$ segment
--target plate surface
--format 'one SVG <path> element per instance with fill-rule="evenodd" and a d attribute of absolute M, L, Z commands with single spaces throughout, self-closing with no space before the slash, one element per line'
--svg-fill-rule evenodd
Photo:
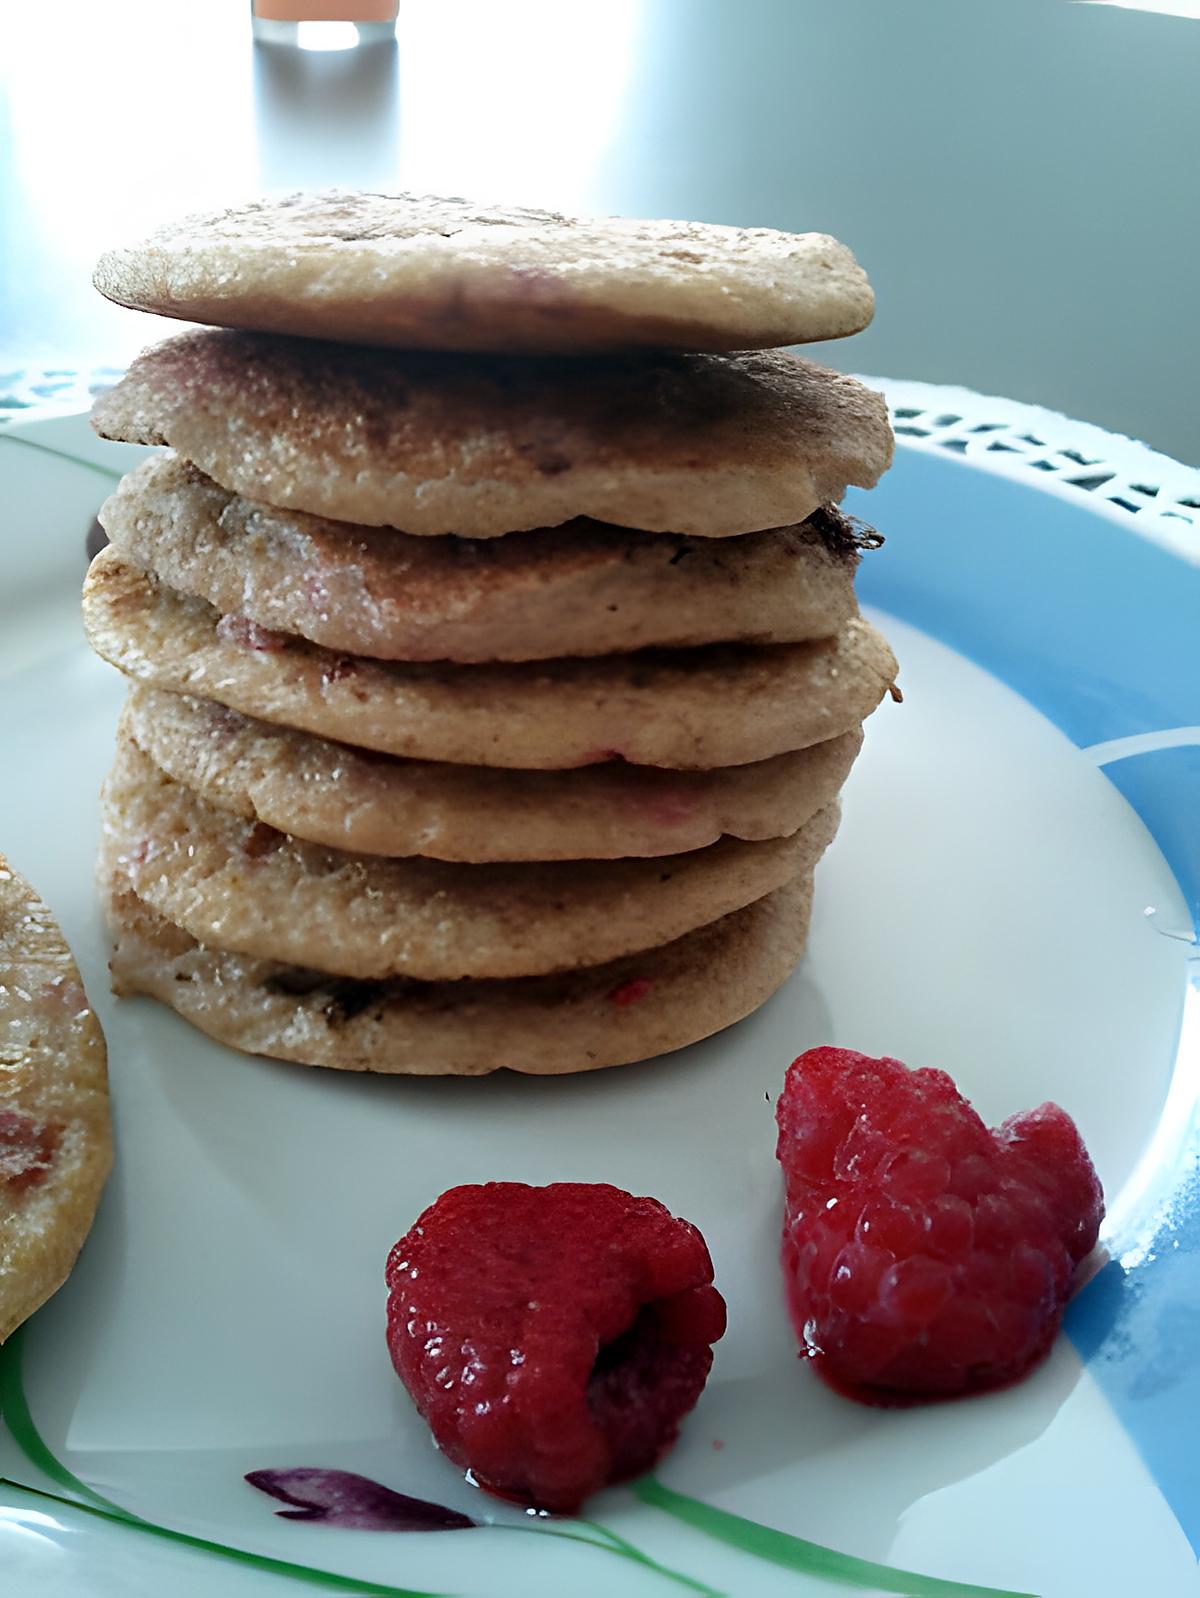
<path fill-rule="evenodd" d="M 1182 1047 L 1196 884 L 1183 817 L 1197 739 L 1163 767 L 1162 729 L 1197 730 L 1200 708 L 1185 639 L 1200 609 L 1197 569 L 1115 512 L 946 456 L 905 449 L 881 488 L 852 507 L 882 527 L 889 545 L 864 561 L 863 595 L 900 656 L 905 703 L 880 708 L 849 786 L 841 835 L 820 868 L 811 949 L 797 974 L 756 1017 L 662 1061 L 564 1080 L 409 1081 L 342 1077 L 227 1052 L 147 1000 L 113 1001 L 92 882 L 97 790 L 110 755 L 122 683 L 82 645 L 77 611 L 87 525 L 110 483 L 140 452 L 95 441 L 77 417 L 0 431 L 5 576 L 0 596 L 0 844 L 59 914 L 109 1039 L 119 1159 L 92 1236 L 71 1282 L 0 1355 L 0 1564 L 31 1597 L 326 1591 L 475 1595 L 991 1591 L 1053 1594 L 1196 1593 L 1195 1504 L 1129 1392 L 1131 1367 L 1174 1414 L 1194 1375 L 1188 1337 L 1143 1327 L 1130 1347 L 1127 1310 L 1162 1249 L 1153 1238 L 1189 1170 L 1195 1059 Z M 795 1053 L 825 1040 L 947 1068 L 989 1121 L 1052 1097 L 1077 1117 L 1109 1193 L 1111 1264 L 1080 1297 L 1051 1360 L 1018 1389 L 961 1404 L 898 1412 L 867 1411 L 827 1393 L 797 1360 L 777 1281 L 778 1195 L 771 1102 Z M 599 1495 L 586 1522 L 536 1520 L 483 1498 L 437 1453 L 392 1374 L 383 1341 L 383 1265 L 389 1245 L 445 1186 L 488 1178 L 605 1180 L 656 1196 L 703 1228 L 732 1314 L 705 1397 L 652 1482 Z M 408 1535 L 285 1518 L 244 1473 L 302 1467 L 347 1471 L 490 1522 L 478 1530 Z M 1113 746 L 1159 733 L 1144 760 L 1100 769 Z M 1173 1259 L 1165 1315 L 1186 1305 L 1187 1262 Z"/>

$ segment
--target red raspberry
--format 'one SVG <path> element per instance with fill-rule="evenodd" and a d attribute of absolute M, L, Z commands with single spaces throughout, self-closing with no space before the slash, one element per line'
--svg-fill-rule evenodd
<path fill-rule="evenodd" d="M 829 1383 L 866 1402 L 885 1403 L 978 1391 L 1012 1381 L 1027 1372 L 1050 1349 L 1077 1267 L 1096 1243 L 1104 1196 L 1090 1159 L 1071 1117 L 1052 1103 L 1012 1117 L 990 1132 L 945 1073 L 831 1047 L 808 1050 L 791 1065 L 777 1106 L 778 1154 L 787 1182 L 782 1259 L 790 1311 L 804 1350 Z"/>
<path fill-rule="evenodd" d="M 393 1248 L 388 1261 L 388 1344 L 395 1368 L 442 1450 L 489 1490 L 557 1512 L 570 1512 L 599 1487 L 646 1471 L 672 1443 L 703 1389 L 725 1321 L 725 1304 L 712 1283 L 711 1257 L 699 1232 L 651 1198 L 637 1198 L 609 1185 L 492 1183 L 453 1188 L 436 1201 Z"/>

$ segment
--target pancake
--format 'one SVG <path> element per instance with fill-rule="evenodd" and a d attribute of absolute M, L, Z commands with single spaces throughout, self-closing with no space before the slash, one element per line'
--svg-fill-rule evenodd
<path fill-rule="evenodd" d="M 204 602 L 178 596 L 109 548 L 96 556 L 84 588 L 84 620 L 92 648 L 131 677 L 150 686 L 214 700 L 248 715 L 367 749 L 412 759 L 528 769 L 559 770 L 620 758 L 632 764 L 695 770 L 750 763 L 832 739 L 859 726 L 894 680 L 897 665 L 883 637 L 861 618 L 852 619 L 834 639 L 768 647 L 730 646 L 525 664 L 475 666 L 381 663 L 336 653 L 220 615 Z"/>
<path fill-rule="evenodd" d="M 119 304 L 202 323 L 408 348 L 525 353 L 593 352 L 623 347 L 722 351 L 773 346 L 852 335 L 870 322 L 874 300 L 865 276 L 848 249 L 827 235 L 624 218 L 574 219 L 541 210 L 479 206 L 463 200 L 401 194 L 319 193 L 291 195 L 181 219 L 101 258 L 93 280 L 101 292 Z"/>
<path fill-rule="evenodd" d="M 726 839 L 705 849 L 649 860 L 472 865 L 360 855 L 316 846 L 217 809 L 163 773 L 130 740 L 120 744 L 103 793 L 101 873 L 209 946 L 367 980 L 403 976 L 432 981 L 541 974 L 601 963 L 669 941 L 751 902 L 815 865 L 836 832 L 838 809 L 830 804 L 791 838 L 752 843 Z"/>
<path fill-rule="evenodd" d="M 90 1228 L 112 1160 L 105 1041 L 80 982 L 78 969 L 50 910 L 0 855 L 0 1344 L 59 1288 L 68 1275 Z"/>
<path fill-rule="evenodd" d="M 771 760 L 708 772 L 675 772 L 611 762 L 564 772 L 526 772 L 394 759 L 245 717 L 210 701 L 134 686 L 126 703 L 119 736 L 130 736 L 160 768 L 222 810 L 316 843 L 360 853 L 466 862 L 654 857 L 703 847 L 727 835 L 752 841 L 790 835 L 836 798 L 862 743 L 861 730 Z"/>
<path fill-rule="evenodd" d="M 481 537 L 554 526 L 581 516 L 647 531 L 721 537 L 798 524 L 823 504 L 840 501 L 849 483 L 870 488 L 890 463 L 893 445 L 884 399 L 856 381 L 784 352 L 568 361 L 398 352 L 249 333 L 207 330 L 179 335 L 141 354 L 120 382 L 95 402 L 92 425 L 105 437 L 173 447 L 225 488 L 270 505 L 415 534 Z"/>
<path fill-rule="evenodd" d="M 207 949 L 126 891 L 109 895 L 108 914 L 116 945 L 111 968 L 116 993 L 154 996 L 216 1040 L 251 1053 L 335 1069 L 399 1074 L 480 1076 L 502 1068 L 538 1075 L 572 1073 L 649 1058 L 699 1040 L 737 1021 L 761 1004 L 783 983 L 803 953 L 811 910 L 812 878 L 803 875 L 748 907 L 662 947 L 596 968 L 560 975 L 495 982 L 417 983 L 402 981 L 383 984 L 338 981 L 301 969 Z"/>
<path fill-rule="evenodd" d="M 385 659 L 472 662 L 582 656 L 725 641 L 784 642 L 832 635 L 856 612 L 853 586 L 859 536 L 840 512 L 824 507 L 801 526 L 755 533 L 733 540 L 707 540 L 638 532 L 581 519 L 556 527 L 491 539 L 427 538 L 273 509 L 225 491 L 181 458 L 153 457 L 125 477 L 100 514 L 113 546 L 181 592 L 204 598 L 223 612 L 244 614 L 263 626 L 294 633 L 334 650 Z"/>

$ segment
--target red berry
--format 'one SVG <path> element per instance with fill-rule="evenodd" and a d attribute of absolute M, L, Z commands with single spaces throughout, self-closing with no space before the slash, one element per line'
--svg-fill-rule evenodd
<path fill-rule="evenodd" d="M 641 977 L 633 977 L 618 985 L 609 992 L 608 999 L 617 1006 L 623 1008 L 640 1001 L 652 991 L 655 984 L 653 978 Z"/>
<path fill-rule="evenodd" d="M 701 1233 L 650 1198 L 637 1198 L 609 1185 L 494 1183 L 453 1188 L 436 1201 L 393 1248 L 388 1261 L 388 1345 L 395 1368 L 442 1450 L 490 1490 L 558 1512 L 572 1512 L 595 1489 L 646 1471 L 669 1448 L 703 1388 L 712 1362 L 711 1346 L 725 1329 L 725 1304 L 712 1283 L 712 1264 Z"/>
<path fill-rule="evenodd" d="M 812 1049 L 793 1062 L 777 1105 L 778 1153 L 787 1184 L 782 1259 L 790 1311 L 804 1350 L 829 1382 L 867 1402 L 886 1403 L 984 1390 L 1019 1378 L 1049 1350 L 1078 1266 L 1094 1246 L 1103 1212 L 1102 1188 L 1073 1121 L 1053 1103 L 1015 1116 L 990 1132 L 945 1073 L 830 1047 Z"/>

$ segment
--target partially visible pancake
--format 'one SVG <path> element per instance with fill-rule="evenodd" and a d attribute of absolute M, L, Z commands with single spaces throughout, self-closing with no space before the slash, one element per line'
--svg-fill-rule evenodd
<path fill-rule="evenodd" d="M 208 945 L 367 980 L 403 976 L 435 981 L 472 977 L 508 978 L 594 965 L 668 941 L 746 905 L 816 864 L 837 829 L 838 805 L 829 805 L 791 838 L 752 843 L 726 839 L 708 848 L 652 860 L 462 865 L 417 858 L 398 860 L 322 848 L 220 811 L 163 773 L 128 739 L 119 745 L 102 800 L 101 874 Z"/>
<path fill-rule="evenodd" d="M 516 861 L 661 856 L 703 847 L 726 835 L 753 841 L 792 834 L 837 796 L 862 743 L 859 727 L 826 742 L 757 763 L 706 772 L 675 772 L 614 761 L 564 772 L 519 771 L 395 759 L 243 716 L 209 701 L 133 685 L 118 736 L 128 735 L 169 775 L 230 813 L 332 848 L 390 856 L 418 855 L 449 861 Z"/>
<path fill-rule="evenodd" d="M 152 995 L 217 1040 L 247 1052 L 336 1069 L 400 1074 L 480 1076 L 502 1068 L 533 1074 L 572 1073 L 649 1058 L 690 1044 L 735 1022 L 764 1002 L 786 979 L 804 951 L 813 887 L 807 874 L 730 916 L 658 948 L 596 968 L 548 977 L 449 983 L 362 983 L 326 978 L 318 973 L 205 948 L 127 891 L 109 895 L 107 912 L 116 943 L 111 969 L 116 993 Z"/>
<path fill-rule="evenodd" d="M 111 1161 L 105 1040 L 82 987 L 75 962 L 49 909 L 0 855 L 0 1344 L 59 1288 L 68 1275 L 91 1226 Z"/>
<path fill-rule="evenodd" d="M 371 344 L 447 350 L 568 353 L 640 347 L 692 350 L 745 349 L 840 337 L 867 326 L 875 303 L 867 279 L 847 248 L 827 235 L 625 218 L 574 219 L 541 210 L 481 206 L 462 200 L 408 194 L 334 193 L 296 194 L 189 217 L 159 228 L 142 241 L 104 254 L 95 271 L 95 286 L 117 303 L 191 321 Z"/>
<path fill-rule="evenodd" d="M 285 635 L 268 634 L 173 593 L 110 548 L 95 557 L 84 588 L 84 620 L 93 649 L 140 683 L 219 702 L 245 714 L 364 748 L 415 759 L 488 766 L 558 770 L 620 758 L 632 764 L 703 770 L 752 762 L 829 740 L 853 729 L 874 709 L 896 674 L 896 663 L 885 640 L 860 617 L 848 622 L 836 639 L 765 647 L 737 646 L 509 665 L 466 666 L 383 663 L 342 656 Z"/>
<path fill-rule="evenodd" d="M 143 353 L 93 408 L 93 424 L 103 436 L 175 448 L 225 488 L 275 506 L 422 535 L 489 536 L 556 525 L 581 516 L 643 530 L 720 537 L 797 524 L 823 504 L 840 501 L 849 483 L 870 488 L 890 463 L 893 444 L 884 399 L 855 380 L 780 351 L 736 355 L 666 356 L 586 361 L 431 355 L 208 329 L 177 336 Z"/>
<path fill-rule="evenodd" d="M 384 659 L 475 662 L 581 656 L 724 641 L 786 642 L 833 635 L 853 614 L 857 535 L 841 513 L 824 507 L 804 524 L 723 541 L 644 533 L 584 520 L 494 539 L 428 538 L 274 509 L 230 493 L 178 457 L 154 457 L 126 476 L 101 511 L 102 522 L 114 546 L 181 592 L 204 598 L 223 612 L 244 614 L 263 626 L 295 633 L 331 649 Z"/>

